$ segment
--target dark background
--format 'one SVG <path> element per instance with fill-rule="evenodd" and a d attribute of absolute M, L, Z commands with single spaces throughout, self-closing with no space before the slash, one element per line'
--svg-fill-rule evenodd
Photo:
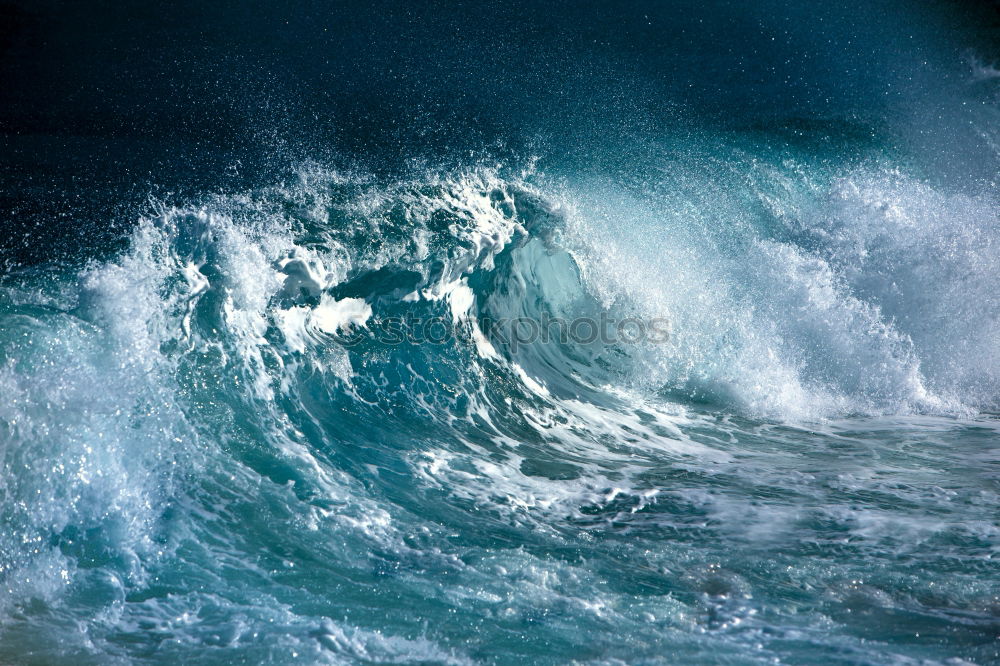
<path fill-rule="evenodd" d="M 988 62 L 996 55 L 1000 3 L 947 1 L 815 3 L 787 2 L 599 2 L 583 0 L 524 3 L 380 1 L 370 2 L 96 2 L 0 1 L 0 264 L 30 263 L 107 246 L 153 197 L 168 200 L 274 182 L 303 158 L 359 165 L 374 172 L 398 172 L 414 159 L 457 162 L 475 155 L 514 156 L 584 152 L 626 136 L 654 136 L 667 132 L 766 127 L 822 133 L 834 123 L 885 132 L 906 121 L 945 160 L 961 161 L 954 138 L 930 122 L 950 109 L 948 86 L 965 87 L 969 53 Z"/>

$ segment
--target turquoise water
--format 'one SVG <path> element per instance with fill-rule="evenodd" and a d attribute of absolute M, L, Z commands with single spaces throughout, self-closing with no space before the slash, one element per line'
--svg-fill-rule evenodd
<path fill-rule="evenodd" d="M 304 163 L 282 184 L 168 206 L 155 204 L 118 249 L 85 261 L 10 269 L 0 281 L 0 519 L 0 661 L 7 663 L 467 663 L 984 664 L 1000 662 L 1000 504 L 998 432 L 1000 285 L 996 189 L 965 192 L 943 185 L 905 159 L 845 130 L 832 148 L 771 139 L 754 131 L 635 146 L 627 169 L 530 159 L 413 170 L 390 178 L 331 163 Z M 514 341 L 485 321 L 597 318 L 667 321 L 667 340 Z M 441 322 L 449 336 L 441 344 L 412 338 L 414 320 Z M 399 340 L 383 335 L 389 320 L 401 322 Z"/>

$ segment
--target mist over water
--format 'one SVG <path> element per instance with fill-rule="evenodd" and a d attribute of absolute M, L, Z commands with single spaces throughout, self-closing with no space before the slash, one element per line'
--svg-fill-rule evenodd
<path fill-rule="evenodd" d="M 1000 664 L 1000 452 L 996 414 L 1000 407 L 1000 206 L 996 16 L 988 5 L 870 3 L 819 8 L 765 4 L 559 3 L 533 6 L 276 4 L 97 11 L 51 3 L 1 6 L 11 19 L 0 58 L 5 93 L 0 311 L 0 661 L 7 663 L 591 663 Z M 666 339 L 512 338 L 494 323 L 566 321 L 663 322 Z M 448 338 L 430 341 L 414 322 L 439 322 Z"/>

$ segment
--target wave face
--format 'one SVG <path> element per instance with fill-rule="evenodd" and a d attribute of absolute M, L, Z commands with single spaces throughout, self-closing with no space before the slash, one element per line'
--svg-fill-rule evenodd
<path fill-rule="evenodd" d="M 744 146 L 708 156 L 698 148 L 651 154 L 635 177 L 502 166 L 413 170 L 408 178 L 386 179 L 307 163 L 287 184 L 156 211 L 136 226 L 123 253 L 79 268 L 45 266 L 8 273 L 0 284 L 0 432 L 4 484 L 0 512 L 0 662 L 408 662 L 939 663 L 989 662 L 996 657 L 998 512 L 995 459 L 1000 388 L 1000 239 L 994 194 L 958 194 L 878 157 L 840 162 L 790 150 L 769 153 Z M 503 323 L 603 320 L 663 325 L 661 339 L 518 338 Z"/>

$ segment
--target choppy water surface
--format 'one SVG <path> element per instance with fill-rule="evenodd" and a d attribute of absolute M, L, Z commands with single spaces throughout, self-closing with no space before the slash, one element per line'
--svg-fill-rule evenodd
<path fill-rule="evenodd" d="M 949 194 L 878 161 L 830 169 L 792 155 L 742 164 L 730 161 L 672 166 L 652 189 L 484 166 L 390 182 L 307 164 L 285 185 L 163 210 L 138 224 L 124 253 L 77 268 L 16 270 L 4 278 L 0 322 L 4 487 L 2 652 L 8 661 L 105 660 L 543 662 L 581 661 L 858 663 L 991 662 L 997 658 L 998 441 L 996 332 L 1000 307 L 995 200 Z M 544 316 L 665 318 L 670 341 L 579 344 L 554 338 L 518 346 L 482 319 Z M 437 319 L 453 326 L 444 344 L 370 335 L 389 317 Z"/>

